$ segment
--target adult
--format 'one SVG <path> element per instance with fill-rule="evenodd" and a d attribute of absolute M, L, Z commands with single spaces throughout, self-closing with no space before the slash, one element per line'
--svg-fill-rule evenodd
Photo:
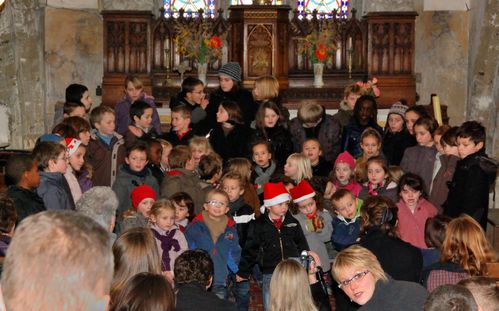
<path fill-rule="evenodd" d="M 101 186 L 96 186 L 84 193 L 76 203 L 76 211 L 88 216 L 104 227 L 107 230 L 112 233 L 115 227 L 116 213 L 119 203 L 116 194 L 112 191 L 111 187 Z M 116 236 L 113 233 L 113 242 Z"/>
<path fill-rule="evenodd" d="M 429 296 L 424 306 L 424 311 L 442 311 L 453 310 L 472 311 L 476 311 L 480 310 L 471 292 L 466 288 L 462 286 L 456 285 L 443 285 L 434 290 Z"/>

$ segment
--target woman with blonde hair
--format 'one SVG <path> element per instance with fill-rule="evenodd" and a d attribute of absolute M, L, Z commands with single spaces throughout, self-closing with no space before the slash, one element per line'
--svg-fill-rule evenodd
<path fill-rule="evenodd" d="M 440 285 L 449 284 L 457 284 L 458 282 L 471 276 L 486 276 L 487 273 L 486 264 L 497 261 L 497 255 L 487 240 L 484 232 L 479 223 L 471 217 L 467 215 L 453 219 L 447 226 L 445 233 L 445 238 L 443 243 L 439 262 L 428 267 L 423 273 L 423 284 L 430 292 Z"/>
<path fill-rule="evenodd" d="M 358 310 L 406 310 L 411 311 L 422 310 L 428 294 L 424 288 L 417 283 L 404 281 L 398 281 L 394 280 L 384 272 L 376 256 L 370 250 L 358 245 L 353 245 L 341 251 L 337 256 L 333 264 L 332 270 L 334 279 L 339 283 L 338 287 L 341 288 L 350 299 L 361 306 Z"/>

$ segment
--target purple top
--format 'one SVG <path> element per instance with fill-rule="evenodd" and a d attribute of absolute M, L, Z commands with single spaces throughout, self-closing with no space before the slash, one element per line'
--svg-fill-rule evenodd
<path fill-rule="evenodd" d="M 129 113 L 132 102 L 129 96 L 125 95 L 121 101 L 115 106 L 116 124 L 116 130 L 119 134 L 124 135 L 128 130 L 128 126 L 131 122 Z M 158 112 L 154 101 L 154 97 L 148 95 L 143 92 L 139 99 L 148 103 L 153 109 L 152 124 L 159 136 L 162 132 L 161 131 L 161 126 Z"/>
<path fill-rule="evenodd" d="M 87 171 L 86 170 L 82 168 L 81 172 L 77 176 L 77 180 L 81 189 L 82 193 L 86 192 L 87 191 L 91 188 L 93 187 L 92 180 L 87 176 L 89 175 Z"/>

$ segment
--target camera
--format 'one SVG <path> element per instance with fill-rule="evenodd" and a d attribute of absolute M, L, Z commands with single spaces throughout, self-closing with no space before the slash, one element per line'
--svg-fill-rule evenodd
<path fill-rule="evenodd" d="M 307 251 L 305 250 L 301 252 L 300 257 L 300 264 L 304 267 L 307 272 L 309 272 L 310 266 L 312 263 L 315 264 L 315 261 L 313 257 L 309 255 Z"/>

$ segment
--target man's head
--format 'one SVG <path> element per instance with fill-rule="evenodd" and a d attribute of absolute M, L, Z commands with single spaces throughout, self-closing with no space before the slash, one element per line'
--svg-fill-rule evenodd
<path fill-rule="evenodd" d="M 81 213 L 91 218 L 111 232 L 113 231 L 115 224 L 115 215 L 119 203 L 116 195 L 110 187 L 100 186 L 96 186 L 85 192 L 76 203 L 76 210 Z"/>
<path fill-rule="evenodd" d="M 174 269 L 175 281 L 176 286 L 183 284 L 195 283 L 200 284 L 208 288 L 210 287 L 214 271 L 213 263 L 209 255 L 205 250 L 199 249 L 184 251 L 175 261 Z"/>
<path fill-rule="evenodd" d="M 478 307 L 471 292 L 466 288 L 462 286 L 458 285 L 443 285 L 438 287 L 429 295 L 427 300 L 424 306 L 424 311 L 445 311 L 449 310 L 458 311 L 478 311 Z"/>
<path fill-rule="evenodd" d="M 106 310 L 109 298 L 108 294 L 113 274 L 113 256 L 111 250 L 111 243 L 108 232 L 100 225 L 86 216 L 70 211 L 47 211 L 29 217 L 23 220 L 17 229 L 10 245 L 8 253 L 4 263 L 4 268 L 1 282 L 6 308 L 13 311 L 21 310 Z"/>

